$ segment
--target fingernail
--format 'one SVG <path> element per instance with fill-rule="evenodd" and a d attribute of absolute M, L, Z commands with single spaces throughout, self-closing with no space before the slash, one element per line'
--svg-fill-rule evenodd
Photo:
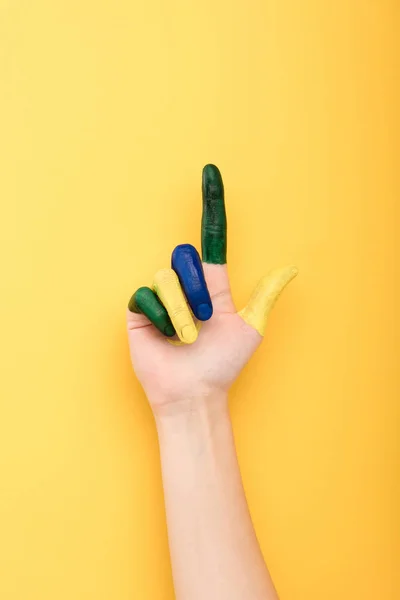
<path fill-rule="evenodd" d="M 187 344 L 190 344 L 196 341 L 197 337 L 197 330 L 194 324 L 192 325 L 187 325 L 182 328 L 181 333 L 181 340 Z"/>
<path fill-rule="evenodd" d="M 223 198 L 224 188 L 221 174 L 219 170 L 214 164 L 209 164 L 204 167 L 203 172 L 202 185 L 203 183 L 203 195 L 207 197 L 216 199 Z"/>
<path fill-rule="evenodd" d="M 202 303 L 196 307 L 196 315 L 199 320 L 204 321 L 209 320 L 213 313 L 212 305 L 211 307 L 209 304 Z"/>

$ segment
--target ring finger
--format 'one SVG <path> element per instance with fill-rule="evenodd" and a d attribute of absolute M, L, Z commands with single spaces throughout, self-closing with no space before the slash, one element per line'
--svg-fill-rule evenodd
<path fill-rule="evenodd" d="M 153 282 L 153 287 L 155 292 L 164 306 L 169 316 L 177 334 L 180 340 L 185 343 L 190 344 L 196 341 L 198 332 L 179 282 L 177 275 L 173 269 L 162 269 L 156 273 Z"/>

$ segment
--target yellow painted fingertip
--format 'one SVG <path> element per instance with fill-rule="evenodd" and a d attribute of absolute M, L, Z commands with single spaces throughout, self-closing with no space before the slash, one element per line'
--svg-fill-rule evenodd
<path fill-rule="evenodd" d="M 196 341 L 198 332 L 180 285 L 179 280 L 174 270 L 170 269 L 162 269 L 156 273 L 153 282 L 153 288 L 159 298 L 166 309 L 168 313 L 180 340 L 185 344 L 190 344 Z"/>
<path fill-rule="evenodd" d="M 181 346 L 186 345 L 186 343 L 181 341 L 180 339 L 176 340 L 177 339 L 166 338 L 166 341 L 170 344 L 176 346 Z M 202 326 L 202 324 L 200 321 L 196 321 L 195 324 L 195 325 L 197 332 L 197 338 L 199 333 Z"/>
<path fill-rule="evenodd" d="M 298 274 L 298 269 L 294 266 L 288 266 L 277 268 L 271 271 L 259 281 L 246 307 L 238 313 L 245 322 L 258 331 L 262 337 L 264 335 L 269 314 L 279 296 L 288 283 Z"/>

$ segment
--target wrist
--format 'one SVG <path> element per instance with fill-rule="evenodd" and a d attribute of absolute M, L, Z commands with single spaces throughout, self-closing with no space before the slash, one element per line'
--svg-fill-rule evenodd
<path fill-rule="evenodd" d="M 207 429 L 222 420 L 229 419 L 228 397 L 226 392 L 220 391 L 215 391 L 207 393 L 194 395 L 165 402 L 159 399 L 155 402 L 152 398 L 150 401 L 159 435 L 171 431 L 181 431 L 189 425 L 195 427 Z"/>

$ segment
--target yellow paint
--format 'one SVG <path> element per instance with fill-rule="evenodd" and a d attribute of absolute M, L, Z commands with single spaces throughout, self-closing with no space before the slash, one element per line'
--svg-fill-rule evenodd
<path fill-rule="evenodd" d="M 154 289 L 161 301 L 164 305 L 170 317 L 179 338 L 183 343 L 190 344 L 194 342 L 197 338 L 197 330 L 176 274 L 172 269 L 162 269 L 156 273 L 153 283 Z"/>
<path fill-rule="evenodd" d="M 151 414 L 129 364 L 125 325 L 126 301 L 137 287 L 149 284 L 156 270 L 168 264 L 175 244 L 190 242 L 199 248 L 201 209 L 201 168 L 211 161 L 219 166 L 224 176 L 228 217 L 228 263 L 236 304 L 243 307 L 260 274 L 273 265 L 297 264 L 300 274 L 283 294 L 270 316 L 266 339 L 232 390 L 230 403 L 242 474 L 258 537 L 282 600 L 398 600 L 399 596 L 399 372 L 398 261 L 396 204 L 400 195 L 397 166 L 399 22 L 398 0 L 239 0 L 168 1 L 96 0 L 0 0 L 0 334 L 0 599 L 9 600 L 173 600 L 157 442 Z"/>
<path fill-rule="evenodd" d="M 170 344 L 176 346 L 182 346 L 186 344 L 187 342 L 181 341 L 180 339 L 176 339 L 166 338 L 166 341 Z M 198 321 L 195 319 L 193 314 L 191 312 L 197 332 L 196 340 L 198 335 L 200 331 L 202 326 L 202 322 Z M 192 342 L 188 342 L 190 343 L 192 343 Z"/>
<path fill-rule="evenodd" d="M 264 337 L 267 322 L 269 314 L 276 301 L 286 286 L 298 273 L 297 268 L 292 266 L 275 269 L 261 279 L 254 291 L 246 307 L 238 313 L 247 323 L 258 331 Z"/>

